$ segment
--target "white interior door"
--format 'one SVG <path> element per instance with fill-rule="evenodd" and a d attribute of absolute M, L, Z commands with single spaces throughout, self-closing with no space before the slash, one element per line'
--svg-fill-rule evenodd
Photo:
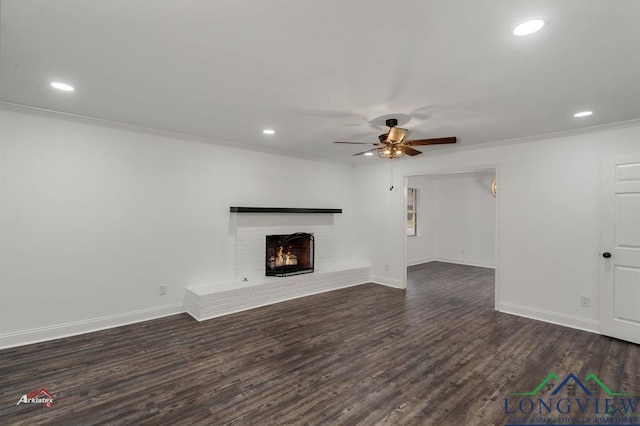
<path fill-rule="evenodd" d="M 601 227 L 602 231 L 600 295 L 600 312 L 601 334 L 640 344 L 640 153 L 631 153 L 620 156 L 604 158 L 602 164 L 602 206 Z"/>

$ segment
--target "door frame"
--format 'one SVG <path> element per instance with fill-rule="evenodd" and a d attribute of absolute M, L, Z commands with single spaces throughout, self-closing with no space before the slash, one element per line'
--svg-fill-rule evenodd
<path fill-rule="evenodd" d="M 397 232 L 401 233 L 403 239 L 402 250 L 402 272 L 400 287 L 406 289 L 407 285 L 408 247 L 406 232 L 407 204 L 407 193 L 409 177 L 424 176 L 434 177 L 473 172 L 485 171 L 491 169 L 495 170 L 498 187 L 496 198 L 495 232 L 494 253 L 495 262 L 494 277 L 494 309 L 499 310 L 501 299 L 501 244 L 500 231 L 501 199 L 502 197 L 500 188 L 501 176 L 500 164 L 494 163 L 492 164 L 480 164 L 463 167 L 447 168 L 417 172 L 405 173 L 401 174 L 403 181 L 403 193 L 402 221 L 401 219 L 402 228 Z"/>

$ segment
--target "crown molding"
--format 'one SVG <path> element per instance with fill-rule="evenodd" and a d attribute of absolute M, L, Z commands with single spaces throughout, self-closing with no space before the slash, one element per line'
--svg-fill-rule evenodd
<path fill-rule="evenodd" d="M 481 149 L 511 145 L 518 143 L 537 142 L 545 140 L 562 138 L 584 134 L 595 133 L 621 128 L 629 127 L 640 126 L 640 118 L 624 121 L 574 129 L 545 133 L 517 138 L 508 139 L 462 147 L 459 149 L 464 150 L 468 150 Z"/>
<path fill-rule="evenodd" d="M 375 166 L 381 163 L 368 163 L 349 161 L 343 161 L 272 148 L 225 140 L 185 133 L 153 128 L 121 122 L 102 119 L 41 108 L 8 102 L 0 101 L 0 109 L 37 116 L 64 120 L 127 131 L 208 144 L 281 156 L 337 165 L 358 166 Z M 440 155 L 506 146 L 516 144 L 534 142 L 591 133 L 601 132 L 620 128 L 640 126 L 640 118 L 630 120 L 562 131 L 552 132 L 529 136 L 463 146 L 457 146 L 429 151 L 430 156 Z"/>
<path fill-rule="evenodd" d="M 48 118 L 58 119 L 91 125 L 139 133 L 208 144 L 269 154 L 294 158 L 312 161 L 343 165 L 349 165 L 349 163 L 306 154 L 232 141 L 179 132 L 148 127 L 121 122 L 80 115 L 2 101 L 0 101 L 0 110 L 3 110 Z"/>

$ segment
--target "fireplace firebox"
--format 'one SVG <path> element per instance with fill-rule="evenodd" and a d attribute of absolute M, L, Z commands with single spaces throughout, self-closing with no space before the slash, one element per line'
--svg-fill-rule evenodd
<path fill-rule="evenodd" d="M 287 235 L 266 235 L 265 275 L 280 277 L 310 273 L 314 272 L 314 238 L 313 234 L 307 233 L 296 233 Z"/>

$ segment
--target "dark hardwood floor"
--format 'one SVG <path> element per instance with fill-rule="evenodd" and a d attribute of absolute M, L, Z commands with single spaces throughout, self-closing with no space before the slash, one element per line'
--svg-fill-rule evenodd
<path fill-rule="evenodd" d="M 548 383 L 558 389 L 560 380 L 573 372 L 595 395 L 603 389 L 584 379 L 592 372 L 613 392 L 640 394 L 640 346 L 605 337 L 493 311 L 493 270 L 435 262 L 411 267 L 407 291 L 369 284 L 303 298 L 199 323 L 184 314 L 64 339 L 0 351 L 0 424 L 114 424 L 219 425 L 323 424 L 502 425 L 515 422 L 514 416 L 533 423 L 539 407 L 518 411 L 518 398 L 510 394 L 533 391 L 552 372 L 559 377 Z M 34 404 L 16 404 L 23 394 L 45 388 L 55 396 L 52 408 Z M 530 400 L 552 398 L 552 386 L 544 386 Z M 567 387 L 570 398 L 579 398 L 584 390 Z M 587 414 L 580 413 L 574 401 L 572 415 L 584 420 Z M 635 414 L 640 417 L 640 403 Z"/>

